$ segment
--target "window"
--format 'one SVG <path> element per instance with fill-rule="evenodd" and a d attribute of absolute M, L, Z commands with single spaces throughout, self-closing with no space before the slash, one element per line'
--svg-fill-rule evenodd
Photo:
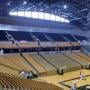
<path fill-rule="evenodd" d="M 44 17 L 44 13 L 43 12 L 39 12 L 39 19 L 46 19 Z"/>
<path fill-rule="evenodd" d="M 18 12 L 11 12 L 8 14 L 12 15 L 17 16 Z"/>
<path fill-rule="evenodd" d="M 60 21 L 60 17 L 58 16 L 56 16 L 56 21 Z"/>
<path fill-rule="evenodd" d="M 15 11 L 13 11 L 8 14 L 12 15 L 17 16 L 29 17 L 36 18 L 40 19 L 53 21 L 64 22 L 69 23 L 70 21 L 62 17 L 53 15 L 53 14 L 46 13 L 42 12 L 28 11 L 17 11 L 19 12 Z"/>
<path fill-rule="evenodd" d="M 46 13 L 45 14 L 45 20 L 50 20 L 50 14 Z"/>
<path fill-rule="evenodd" d="M 25 12 L 24 11 L 20 11 L 16 13 L 18 14 L 16 15 L 21 16 L 25 16 Z"/>
<path fill-rule="evenodd" d="M 65 22 L 65 19 L 61 17 L 60 20 L 61 22 Z"/>
<path fill-rule="evenodd" d="M 50 15 L 50 20 L 55 21 L 55 15 L 50 14 L 52 15 Z"/>
<path fill-rule="evenodd" d="M 27 11 L 25 11 L 25 17 L 31 17 L 32 15 L 32 13 Z"/>
<path fill-rule="evenodd" d="M 38 12 L 32 12 L 32 18 L 38 18 L 39 14 Z"/>

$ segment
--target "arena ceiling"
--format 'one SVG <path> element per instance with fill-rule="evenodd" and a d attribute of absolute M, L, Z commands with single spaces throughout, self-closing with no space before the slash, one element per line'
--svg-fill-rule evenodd
<path fill-rule="evenodd" d="M 86 27 L 88 22 L 87 17 L 90 10 L 90 0 L 0 0 L 0 15 L 8 15 L 9 11 L 14 10 L 12 11 L 17 10 L 19 11 L 20 10 L 24 11 L 22 10 L 27 11 L 35 11 L 49 13 L 56 15 L 61 16 L 70 20 L 71 22 L 72 23 L 77 25 L 81 27 L 83 27 L 84 31 L 85 30 L 89 29 Z"/>

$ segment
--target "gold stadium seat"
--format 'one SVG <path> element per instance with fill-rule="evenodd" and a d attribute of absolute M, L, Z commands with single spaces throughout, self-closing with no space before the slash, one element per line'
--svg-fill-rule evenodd
<path fill-rule="evenodd" d="M 0 73 L 0 82 L 1 86 L 0 84 L 1 87 L 0 88 L 3 90 L 63 90 L 63 89 L 52 84 L 44 82 L 37 81 L 24 79 L 10 75 L 10 76 L 6 74 L 2 73 Z"/>

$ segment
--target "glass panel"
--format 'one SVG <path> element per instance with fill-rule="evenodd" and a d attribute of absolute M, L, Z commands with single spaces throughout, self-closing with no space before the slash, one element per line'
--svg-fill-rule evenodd
<path fill-rule="evenodd" d="M 61 17 L 60 20 L 61 22 L 65 22 L 65 19 Z"/>
<path fill-rule="evenodd" d="M 41 12 L 37 12 L 25 11 L 26 12 L 22 11 L 17 11 L 19 12 L 15 11 L 13 12 L 8 13 L 11 15 L 18 16 L 16 15 L 21 16 L 25 17 L 23 16 L 28 17 L 37 18 L 42 19 L 55 21 L 62 22 L 70 23 L 70 21 L 62 17 L 53 15 L 54 14 L 50 14 Z"/>
<path fill-rule="evenodd" d="M 52 15 L 50 15 L 50 20 L 55 21 L 55 15 L 50 14 Z"/>
<path fill-rule="evenodd" d="M 30 11 L 28 12 L 29 11 L 25 11 L 25 17 L 31 17 L 31 15 L 32 15 Z"/>
<path fill-rule="evenodd" d="M 55 19 L 57 20 L 55 21 L 60 21 L 60 17 L 58 16 L 57 15 Z"/>
<path fill-rule="evenodd" d="M 32 18 L 38 18 L 39 14 L 38 16 L 38 12 L 32 12 Z"/>
<path fill-rule="evenodd" d="M 38 13 L 39 15 L 39 19 L 44 19 L 44 13 L 40 12 Z"/>
<path fill-rule="evenodd" d="M 50 20 L 50 14 L 46 13 L 45 14 L 45 20 Z"/>
<path fill-rule="evenodd" d="M 25 14 L 25 12 L 23 11 L 19 11 L 17 12 L 18 16 L 24 16 Z"/>
<path fill-rule="evenodd" d="M 17 16 L 17 12 L 11 12 L 8 14 Z"/>

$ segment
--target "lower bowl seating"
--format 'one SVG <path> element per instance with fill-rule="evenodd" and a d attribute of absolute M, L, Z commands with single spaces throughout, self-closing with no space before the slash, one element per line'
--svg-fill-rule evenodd
<path fill-rule="evenodd" d="M 63 89 L 52 84 L 44 82 L 37 81 L 31 80 L 23 79 L 19 77 L 14 76 L 4 73 L 0 73 L 0 82 L 1 86 L 0 84 L 0 90 L 63 90 Z"/>

